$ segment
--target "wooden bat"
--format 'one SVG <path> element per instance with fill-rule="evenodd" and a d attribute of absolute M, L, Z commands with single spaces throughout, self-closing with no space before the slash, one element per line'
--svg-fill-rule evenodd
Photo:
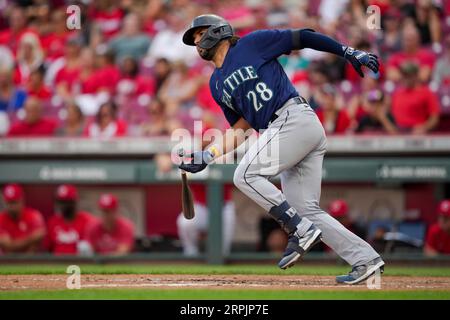
<path fill-rule="evenodd" d="M 195 216 L 194 206 L 192 193 L 188 183 L 186 172 L 183 170 L 181 170 L 182 186 L 182 209 L 184 217 L 189 220 L 194 218 Z M 185 150 L 181 149 L 178 152 L 179 157 L 183 157 L 184 155 L 184 151 Z"/>

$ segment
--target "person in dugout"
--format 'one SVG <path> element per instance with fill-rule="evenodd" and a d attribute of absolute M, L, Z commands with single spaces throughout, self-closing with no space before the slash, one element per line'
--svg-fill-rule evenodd
<path fill-rule="evenodd" d="M 432 257 L 440 255 L 450 255 L 450 199 L 445 199 L 439 203 L 437 212 L 438 214 L 438 220 L 436 224 L 431 225 L 428 231 L 426 238 L 424 249 L 424 255 Z"/>
<path fill-rule="evenodd" d="M 88 240 L 88 235 L 89 231 L 97 222 L 97 218 L 90 213 L 85 211 L 79 210 L 78 205 L 78 191 L 75 186 L 68 184 L 63 184 L 58 187 L 56 193 L 56 213 L 49 219 L 47 228 L 48 232 L 45 241 L 45 247 L 51 252 L 56 255 L 86 255 L 91 254 L 91 249 Z"/>
<path fill-rule="evenodd" d="M 0 213 L 0 253 L 30 253 L 38 251 L 45 234 L 45 223 L 42 214 L 38 211 L 32 208 L 25 206 L 24 199 L 24 193 L 22 187 L 17 184 L 7 184 L 3 190 L 3 198 L 6 207 L 4 211 Z"/>
<path fill-rule="evenodd" d="M 101 211 L 101 220 L 93 226 L 89 234 L 89 240 L 94 252 L 97 254 L 114 255 L 124 255 L 129 253 L 133 250 L 134 244 L 134 224 L 128 219 L 121 215 L 119 209 L 119 203 L 117 197 L 112 194 L 106 193 L 101 195 L 98 202 L 98 206 Z"/>

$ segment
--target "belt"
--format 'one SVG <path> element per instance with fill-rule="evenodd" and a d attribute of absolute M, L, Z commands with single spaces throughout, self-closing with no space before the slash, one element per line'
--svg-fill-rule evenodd
<path fill-rule="evenodd" d="M 307 104 L 308 106 L 308 103 L 306 99 L 300 96 L 297 96 L 286 101 L 286 103 L 279 109 L 273 113 L 269 121 L 269 124 L 276 120 L 279 116 L 284 110 L 284 109 L 293 104 L 299 105 L 302 104 Z"/>

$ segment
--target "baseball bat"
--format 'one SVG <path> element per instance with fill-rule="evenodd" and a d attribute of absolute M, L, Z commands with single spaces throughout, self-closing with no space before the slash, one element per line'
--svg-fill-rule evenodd
<path fill-rule="evenodd" d="M 183 170 L 181 170 L 182 186 L 182 209 L 184 217 L 189 220 L 194 218 L 195 217 L 195 213 L 194 209 L 192 192 L 189 186 L 186 172 Z M 184 156 L 184 150 L 180 149 L 178 153 L 179 156 L 182 157 Z"/>

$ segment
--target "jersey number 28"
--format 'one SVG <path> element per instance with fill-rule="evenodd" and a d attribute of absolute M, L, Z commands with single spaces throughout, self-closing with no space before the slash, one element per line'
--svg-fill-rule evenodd
<path fill-rule="evenodd" d="M 260 100 L 267 101 L 268 101 L 272 98 L 273 94 L 272 90 L 263 82 L 258 82 L 255 87 L 255 90 L 251 90 L 247 93 L 246 97 L 252 102 L 254 107 L 256 111 L 260 110 L 264 105 L 263 104 Z M 259 99 L 258 98 L 259 95 Z"/>

